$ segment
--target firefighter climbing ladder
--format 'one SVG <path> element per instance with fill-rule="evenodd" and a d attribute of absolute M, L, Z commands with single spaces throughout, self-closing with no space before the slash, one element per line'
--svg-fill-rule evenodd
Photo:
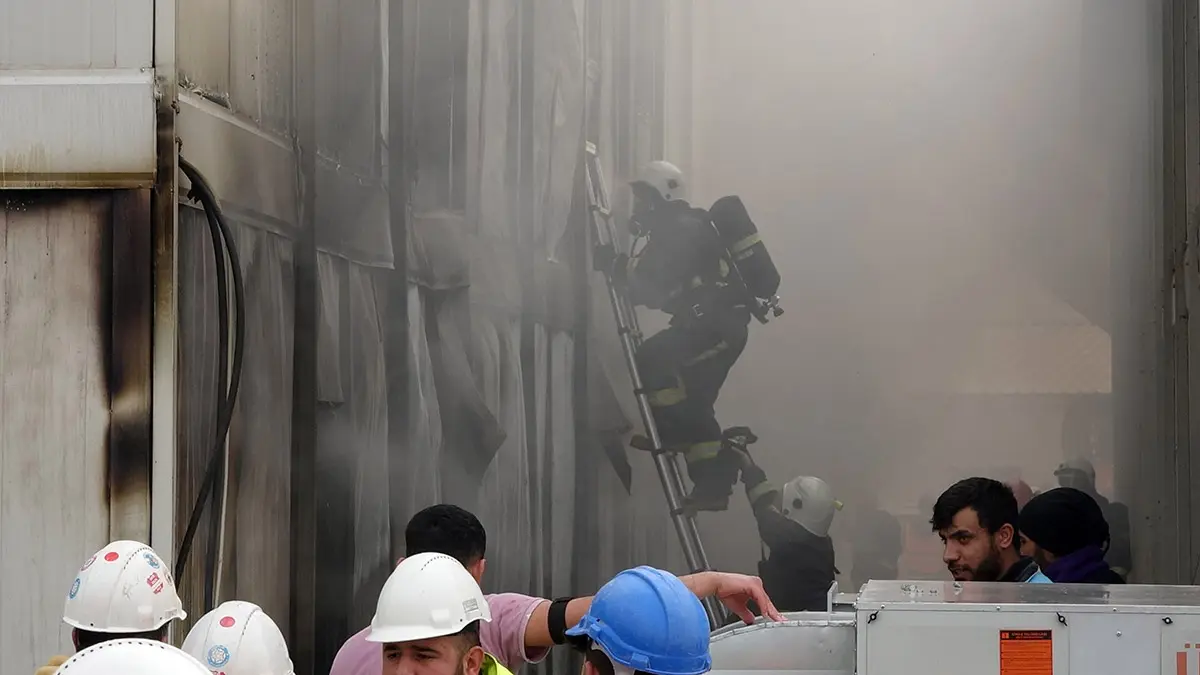
<path fill-rule="evenodd" d="M 693 515 L 683 510 L 682 505 L 685 489 L 681 473 L 673 453 L 664 451 L 647 395 L 644 391 L 635 356 L 642 340 L 636 313 L 625 293 L 615 284 L 610 271 L 605 269 L 606 282 L 625 357 L 646 434 L 653 447 L 652 454 L 654 463 L 665 493 L 674 526 L 679 537 L 687 565 L 694 572 L 707 571 L 709 567 Z M 586 142 L 586 187 L 593 228 L 593 247 L 610 250 L 614 255 L 618 250 L 616 232 L 611 211 L 608 190 L 595 143 Z M 710 623 L 714 628 L 723 624 L 724 612 L 714 598 L 706 598 L 704 602 Z"/>

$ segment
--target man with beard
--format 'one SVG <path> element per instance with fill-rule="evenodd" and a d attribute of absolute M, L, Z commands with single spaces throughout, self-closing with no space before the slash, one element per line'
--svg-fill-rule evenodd
<path fill-rule="evenodd" d="M 1020 556 L 1017 527 L 1018 517 L 1017 501 L 1011 489 L 999 481 L 981 476 L 960 480 L 944 492 L 935 503 L 930 523 L 944 544 L 943 560 L 955 581 L 981 581 L 1053 583 L 1041 572 L 1034 559 Z"/>
<path fill-rule="evenodd" d="M 1111 568 L 1104 558 L 1110 539 L 1110 531 L 1100 507 L 1093 498 L 1084 491 L 1067 487 L 1059 487 L 1034 497 L 1020 512 L 1020 527 L 1024 540 L 1021 552 L 1033 557 L 1045 574 L 1056 583 L 1124 584 L 1124 579 Z"/>
<path fill-rule="evenodd" d="M 472 575 L 455 558 L 439 553 L 422 553 L 404 559 L 395 569 L 382 589 L 366 640 L 382 650 L 382 675 L 512 675 L 509 670 L 481 646 L 480 625 L 493 621 L 489 604 Z"/>

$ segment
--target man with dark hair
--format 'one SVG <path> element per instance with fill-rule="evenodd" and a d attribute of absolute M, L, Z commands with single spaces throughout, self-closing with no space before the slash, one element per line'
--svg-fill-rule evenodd
<path fill-rule="evenodd" d="M 1018 511 L 1016 499 L 1008 486 L 991 478 L 973 477 L 959 481 L 943 492 L 934 505 L 930 523 L 944 544 L 943 561 L 956 581 L 983 581 L 1051 583 L 1032 559 L 1020 555 L 1017 529 Z"/>
<path fill-rule="evenodd" d="M 1124 580 L 1106 563 L 1105 554 L 1110 541 L 1109 526 L 1099 505 L 1088 493 L 1074 488 L 1060 487 L 1048 491 L 1030 500 L 1020 513 L 1020 529 L 1025 541 L 1022 546 L 1022 553 L 1033 557 L 1047 576 L 1056 583 L 1124 584 Z"/>
<path fill-rule="evenodd" d="M 443 553 L 459 560 L 478 579 L 482 578 L 486 564 L 486 532 L 481 522 L 470 512 L 452 504 L 439 504 L 423 509 L 411 518 L 405 529 L 406 556 L 427 552 Z"/>
<path fill-rule="evenodd" d="M 515 593 L 485 595 L 490 611 L 490 620 L 478 626 L 482 650 L 514 672 L 526 663 L 537 663 L 543 660 L 552 646 L 566 642 L 565 630 L 579 622 L 591 605 L 592 597 L 560 598 L 553 601 Z M 456 558 L 480 585 L 486 566 L 486 532 L 474 514 L 455 505 L 439 504 L 424 509 L 411 518 L 405 530 L 406 556 L 428 553 L 441 553 Z M 764 591 L 760 578 L 738 574 L 705 572 L 680 578 L 697 597 L 715 596 L 748 624 L 754 622 L 754 615 L 747 606 L 751 599 L 763 610 L 762 614 L 771 620 L 784 620 Z M 349 638 L 337 653 L 329 675 L 378 675 L 382 666 L 380 649 L 367 640 L 368 628 Z"/>

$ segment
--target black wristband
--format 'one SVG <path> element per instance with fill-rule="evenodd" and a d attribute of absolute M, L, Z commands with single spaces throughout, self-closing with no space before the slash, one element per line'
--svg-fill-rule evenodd
<path fill-rule="evenodd" d="M 567 608 L 570 601 L 575 598 L 565 597 L 553 600 L 550 605 L 548 612 L 547 621 L 548 631 L 554 644 L 559 645 L 563 644 L 567 641 L 567 637 L 565 633 L 567 629 L 566 620 Z"/>

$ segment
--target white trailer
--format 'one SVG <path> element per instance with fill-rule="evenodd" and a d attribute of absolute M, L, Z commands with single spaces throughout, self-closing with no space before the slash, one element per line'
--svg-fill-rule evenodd
<path fill-rule="evenodd" d="M 1200 673 L 1200 586 L 1034 584 L 874 581 L 867 583 L 851 605 L 832 603 L 829 611 L 792 613 L 786 622 L 729 627 L 713 632 L 712 643 L 714 675 L 1105 675 L 1195 675 Z"/>

